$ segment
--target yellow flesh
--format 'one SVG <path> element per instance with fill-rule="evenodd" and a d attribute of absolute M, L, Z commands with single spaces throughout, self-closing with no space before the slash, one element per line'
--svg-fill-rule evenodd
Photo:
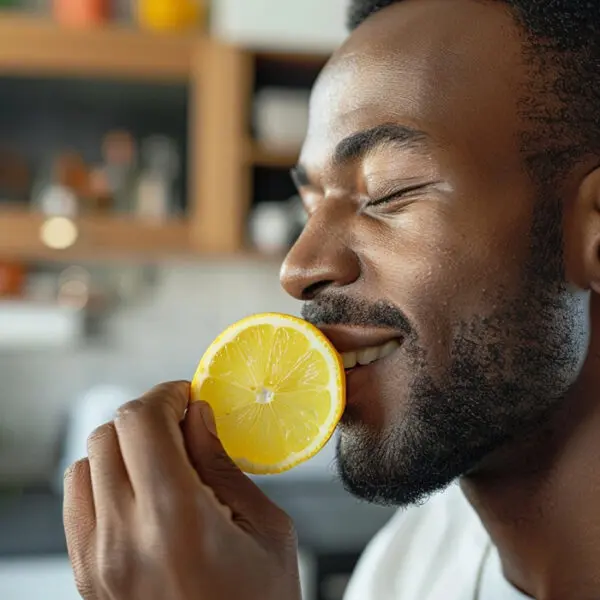
<path fill-rule="evenodd" d="M 321 436 L 323 445 L 330 436 L 336 424 L 331 424 L 333 403 L 341 403 L 340 397 L 332 398 L 331 378 L 336 377 L 323 354 L 328 348 L 315 348 L 304 333 L 291 327 L 262 323 L 248 326 L 219 349 L 208 364 L 200 387 L 194 391 L 195 399 L 208 401 L 213 408 L 217 421 L 219 436 L 228 454 L 252 472 L 277 472 L 277 466 L 289 460 L 290 456 L 302 453 Z"/>

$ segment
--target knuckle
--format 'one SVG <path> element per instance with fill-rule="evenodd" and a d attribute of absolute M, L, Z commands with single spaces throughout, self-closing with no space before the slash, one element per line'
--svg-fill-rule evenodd
<path fill-rule="evenodd" d="M 204 468 L 210 472 L 211 480 L 217 485 L 221 484 L 225 486 L 235 486 L 235 481 L 232 477 L 232 473 L 237 473 L 239 469 L 229 455 L 228 455 L 224 451 L 216 453 L 212 456 L 210 462 L 208 461 Z"/>
<path fill-rule="evenodd" d="M 64 474 L 64 479 L 65 485 L 69 486 L 79 481 L 86 475 L 89 470 L 89 462 L 87 458 L 85 458 L 77 461 L 70 465 L 66 470 Z"/>
<path fill-rule="evenodd" d="M 141 397 L 125 404 L 118 409 L 116 420 L 119 422 L 133 418 L 138 418 L 143 415 L 157 416 L 161 418 L 174 416 L 172 415 L 178 411 L 177 406 L 186 406 L 189 396 L 189 390 L 190 384 L 186 382 L 172 382 L 159 384 Z M 183 415 L 175 414 L 178 419 Z M 168 401 L 177 398 L 177 402 Z"/>
<path fill-rule="evenodd" d="M 118 592 L 119 598 L 126 590 L 128 585 L 131 581 L 132 575 L 132 553 L 128 551 L 127 545 L 123 540 L 121 536 L 112 531 L 106 531 L 99 537 L 97 549 L 97 575 L 103 589 L 113 592 Z"/>
<path fill-rule="evenodd" d="M 188 405 L 190 390 L 190 384 L 185 382 L 171 382 L 160 384 L 147 394 L 147 403 L 154 408 L 162 417 L 173 418 L 179 420 L 183 417 L 184 409 Z"/>
<path fill-rule="evenodd" d="M 295 539 L 297 536 L 295 525 L 293 521 L 290 516 L 281 509 L 276 509 L 277 517 L 274 521 L 279 524 L 281 530 L 290 537 Z"/>
<path fill-rule="evenodd" d="M 153 494 L 152 498 L 144 503 L 144 523 L 143 532 L 152 542 L 147 545 L 152 546 L 157 542 L 172 534 L 183 523 L 182 515 L 186 515 L 185 522 L 191 527 L 195 525 L 195 521 L 198 517 L 198 507 L 194 505 L 193 494 L 186 494 L 182 488 L 182 496 L 175 498 L 170 493 L 160 492 Z"/>
<path fill-rule="evenodd" d="M 181 381 L 177 381 L 175 382 L 166 382 L 159 384 L 152 389 L 148 394 L 149 395 L 163 396 L 168 395 L 179 395 L 185 387 L 189 388 L 189 383 Z"/>
<path fill-rule="evenodd" d="M 145 522 L 143 528 L 137 533 L 138 547 L 143 550 L 143 554 L 146 559 L 150 559 L 153 563 L 165 566 L 169 564 L 177 554 L 181 547 L 181 539 L 189 538 L 190 534 L 189 527 L 182 525 L 181 520 L 161 520 L 157 518 L 152 518 Z"/>
<path fill-rule="evenodd" d="M 294 522 L 288 514 L 278 507 L 274 507 L 270 520 L 273 528 L 275 528 L 278 533 L 280 538 L 288 543 L 296 545 L 298 540 L 296 528 Z"/>
<path fill-rule="evenodd" d="M 118 563 L 115 557 L 106 557 L 103 561 L 98 561 L 98 578 L 103 589 L 110 592 L 118 593 L 118 596 L 122 595 L 127 587 L 130 575 L 122 565 Z"/>
<path fill-rule="evenodd" d="M 130 401 L 123 405 L 117 410 L 116 421 L 122 421 L 133 417 L 134 418 L 145 410 L 145 403 L 141 398 Z"/>
<path fill-rule="evenodd" d="M 167 382 L 159 384 L 142 396 L 141 400 L 145 405 L 163 407 L 167 404 L 169 399 L 177 399 L 187 403 L 189 396 L 189 392 L 190 384 L 185 382 Z"/>
<path fill-rule="evenodd" d="M 95 590 L 95 585 L 93 584 L 91 579 L 86 576 L 82 575 L 75 570 L 75 583 L 77 591 L 83 600 L 94 600 L 98 597 Z"/>
<path fill-rule="evenodd" d="M 97 598 L 95 581 L 93 567 L 94 563 L 93 550 L 93 544 L 86 543 L 81 545 L 69 546 L 69 557 L 71 564 L 77 589 L 81 597 L 85 600 Z"/>
<path fill-rule="evenodd" d="M 115 433 L 114 423 L 110 422 L 102 425 L 96 428 L 89 436 L 87 440 L 88 453 L 91 453 L 98 445 L 102 445 L 107 441 L 114 439 Z"/>

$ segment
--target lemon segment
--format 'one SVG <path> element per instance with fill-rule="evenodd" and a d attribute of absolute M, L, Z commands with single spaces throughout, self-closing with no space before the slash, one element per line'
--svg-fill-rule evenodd
<path fill-rule="evenodd" d="M 192 401 L 204 401 L 210 404 L 215 414 L 218 433 L 226 451 L 241 469 L 251 474 L 271 474 L 286 471 L 314 456 L 328 442 L 336 427 L 345 407 L 345 375 L 341 357 L 326 337 L 315 327 L 303 320 L 287 315 L 269 313 L 251 316 L 231 326 L 214 341 L 203 356 L 192 383 Z"/>

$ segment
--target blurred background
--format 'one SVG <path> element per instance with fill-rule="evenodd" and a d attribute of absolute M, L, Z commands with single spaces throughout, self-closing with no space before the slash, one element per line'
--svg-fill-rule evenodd
<path fill-rule="evenodd" d="M 115 408 L 161 381 L 190 378 L 207 344 L 227 325 L 248 314 L 267 311 L 297 312 L 299 307 L 279 289 L 278 274 L 281 258 L 302 230 L 304 217 L 289 176 L 306 129 L 309 90 L 332 50 L 344 39 L 345 0 L 55 0 L 0 0 L 0 599 L 5 600 L 73 600 L 77 597 L 67 559 L 61 521 L 62 472 L 69 463 L 85 455 L 85 438 L 96 426 L 112 418 Z M 305 600 L 339 600 L 355 562 L 370 537 L 390 517 L 390 511 L 361 504 L 345 494 L 335 476 L 331 446 L 312 461 L 288 474 L 257 480 L 264 490 L 296 519 L 302 553 L 301 562 Z"/>

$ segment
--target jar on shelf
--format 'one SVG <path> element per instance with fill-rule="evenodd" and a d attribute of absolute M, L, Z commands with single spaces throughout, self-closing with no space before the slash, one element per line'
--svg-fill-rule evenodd
<path fill-rule="evenodd" d="M 136 202 L 136 214 L 141 219 L 162 222 L 175 213 L 175 185 L 181 170 L 181 160 L 175 141 L 170 138 L 159 135 L 155 135 L 143 140 L 141 149 L 142 159 L 142 168 L 138 182 Z"/>
<path fill-rule="evenodd" d="M 182 31 L 200 27 L 204 18 L 206 6 L 204 0 L 137 0 L 137 18 L 140 26 L 149 29 L 159 31 Z"/>
<path fill-rule="evenodd" d="M 106 134 L 102 142 L 102 152 L 104 164 L 103 168 L 109 190 L 109 194 L 112 199 L 112 209 L 118 213 L 129 213 L 133 211 L 135 193 L 138 175 L 138 145 L 132 133 L 126 130 L 113 130 Z"/>
<path fill-rule="evenodd" d="M 96 26 L 105 24 L 111 18 L 111 4 L 110 0 L 53 0 L 53 14 L 56 21 L 62 25 L 71 26 Z"/>
<path fill-rule="evenodd" d="M 77 191 L 73 186 L 82 180 L 84 166 L 83 159 L 75 153 L 63 153 L 51 158 L 47 167 L 40 170 L 36 182 L 33 187 L 33 206 L 35 210 L 49 217 L 59 217 L 74 218 L 80 213 L 80 203 Z"/>
<path fill-rule="evenodd" d="M 113 0 L 112 17 L 117 23 L 128 25 L 132 24 L 134 20 L 134 5 L 137 0 Z"/>
<path fill-rule="evenodd" d="M 26 278 L 26 269 L 24 265 L 20 263 L 8 262 L 4 262 L 0 260 L 0 298 L 15 298 L 20 297 L 24 294 Z"/>

